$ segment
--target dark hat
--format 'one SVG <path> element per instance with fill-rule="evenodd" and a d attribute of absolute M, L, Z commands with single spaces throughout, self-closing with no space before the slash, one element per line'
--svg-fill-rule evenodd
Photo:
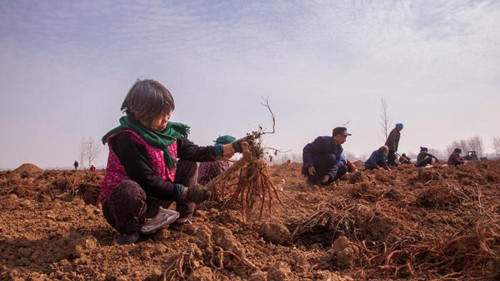
<path fill-rule="evenodd" d="M 332 134 L 333 136 L 338 135 L 350 136 L 353 135 L 347 132 L 347 128 L 345 127 L 336 127 L 335 129 L 334 127 Z"/>
<path fill-rule="evenodd" d="M 455 148 L 454 151 L 454 153 L 460 153 L 463 151 L 459 148 Z"/>
<path fill-rule="evenodd" d="M 426 147 L 422 147 L 421 145 L 420 150 L 423 151 L 428 151 L 428 148 Z"/>

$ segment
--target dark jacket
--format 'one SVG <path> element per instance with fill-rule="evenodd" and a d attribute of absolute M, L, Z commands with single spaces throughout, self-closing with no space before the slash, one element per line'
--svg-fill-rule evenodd
<path fill-rule="evenodd" d="M 306 145 L 303 149 L 303 164 L 302 173 L 308 176 L 308 168 L 314 165 L 316 170 L 323 170 L 324 167 L 318 167 L 318 165 L 321 165 L 319 159 L 326 155 L 334 155 L 335 162 L 332 168 L 328 170 L 327 174 L 330 174 L 333 178 L 337 173 L 339 164 L 343 150 L 342 146 L 335 143 L 332 136 L 318 136 L 313 142 Z"/>
<path fill-rule="evenodd" d="M 152 163 L 149 158 L 145 147 L 137 141 L 132 140 L 131 132 L 121 132 L 111 139 L 111 146 L 114 152 L 125 169 L 130 179 L 138 183 L 144 190 L 150 196 L 165 200 L 169 200 L 176 197 L 177 192 L 173 183 L 167 180 L 163 180 L 156 175 Z M 181 138 L 177 140 L 177 146 L 178 158 L 198 162 L 213 161 L 216 156 L 216 152 L 214 146 L 201 147 L 195 144 L 186 138 Z"/>
<path fill-rule="evenodd" d="M 420 166 L 424 160 L 428 157 L 434 158 L 437 162 L 438 160 L 438 158 L 431 154 L 425 151 L 422 151 L 417 155 L 417 159 L 416 166 Z"/>
<path fill-rule="evenodd" d="M 396 128 L 394 128 L 390 133 L 386 141 L 385 145 L 388 146 L 389 150 L 392 151 L 397 151 L 398 149 L 399 142 L 400 138 L 400 131 Z"/>
<path fill-rule="evenodd" d="M 371 155 L 365 162 L 365 169 L 373 169 L 377 167 L 381 167 L 385 169 L 388 169 L 387 159 L 385 159 L 383 158 L 383 154 L 378 151 L 380 150 L 375 150 Z"/>
<path fill-rule="evenodd" d="M 402 164 L 408 163 L 407 164 L 411 163 L 411 159 L 409 157 L 405 156 L 400 156 L 399 158 L 399 162 Z"/>
<path fill-rule="evenodd" d="M 459 153 L 455 153 L 454 151 L 449 157 L 448 161 L 448 165 L 460 165 L 465 163 L 465 161 L 461 158 Z"/>

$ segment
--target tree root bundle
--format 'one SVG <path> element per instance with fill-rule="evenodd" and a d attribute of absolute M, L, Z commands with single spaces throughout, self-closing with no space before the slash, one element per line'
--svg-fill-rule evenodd
<path fill-rule="evenodd" d="M 236 202 L 241 206 L 243 218 L 249 218 L 256 203 L 260 203 L 260 216 L 262 216 L 263 211 L 266 200 L 268 201 L 268 208 L 271 213 L 272 201 L 276 200 L 282 203 L 279 197 L 278 190 L 271 179 L 269 168 L 262 157 L 263 151 L 259 143 L 257 143 L 255 137 L 250 137 L 244 146 L 243 157 L 236 162 L 227 170 L 206 186 L 214 193 L 214 199 L 220 202 L 224 205 L 230 202 Z"/>
<path fill-rule="evenodd" d="M 235 202 L 240 205 L 243 218 L 248 218 L 251 214 L 256 203 L 260 202 L 260 217 L 262 217 L 265 201 L 268 200 L 268 209 L 271 213 L 272 201 L 276 200 L 283 204 L 279 197 L 277 188 L 272 182 L 269 169 L 263 158 L 266 152 L 261 142 L 261 137 L 265 134 L 273 134 L 275 131 L 275 118 L 267 99 L 263 105 L 267 107 L 271 114 L 273 123 L 273 130 L 267 133 L 260 125 L 258 131 L 254 131 L 238 141 L 243 141 L 243 157 L 232 165 L 231 167 L 207 185 L 207 188 L 213 192 L 213 198 L 224 205 L 230 202 Z M 275 156 L 279 150 L 273 149 Z"/>

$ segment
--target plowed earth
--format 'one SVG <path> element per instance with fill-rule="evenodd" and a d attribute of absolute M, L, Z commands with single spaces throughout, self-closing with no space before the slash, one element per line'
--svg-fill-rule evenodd
<path fill-rule="evenodd" d="M 227 204 L 223 208 L 214 202 L 206 202 L 199 209 L 191 224 L 180 229 L 165 229 L 134 244 L 121 246 L 115 243 L 117 233 L 107 223 L 97 202 L 98 187 L 104 172 L 44 170 L 28 164 L 13 171 L 0 172 L 0 280 L 370 280 L 472 280 L 500 280 L 500 161 L 482 161 L 459 167 L 436 166 L 431 168 L 418 169 L 412 166 L 401 166 L 391 171 L 364 171 L 347 175 L 334 185 L 328 187 L 308 186 L 300 172 L 300 165 L 270 167 L 272 176 L 284 205 L 273 201 L 270 213 L 267 202 L 261 219 L 257 209 L 250 218 L 243 218 L 238 204 Z"/>

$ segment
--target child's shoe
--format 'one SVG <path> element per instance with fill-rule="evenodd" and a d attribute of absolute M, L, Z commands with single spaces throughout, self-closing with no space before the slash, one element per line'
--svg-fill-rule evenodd
<path fill-rule="evenodd" d="M 167 225 L 169 225 L 176 221 L 179 217 L 179 212 L 172 210 L 159 207 L 159 209 L 158 213 L 155 217 L 151 218 L 146 218 L 145 221 L 144 225 L 141 227 L 140 232 L 142 234 L 150 234 L 163 227 Z"/>

